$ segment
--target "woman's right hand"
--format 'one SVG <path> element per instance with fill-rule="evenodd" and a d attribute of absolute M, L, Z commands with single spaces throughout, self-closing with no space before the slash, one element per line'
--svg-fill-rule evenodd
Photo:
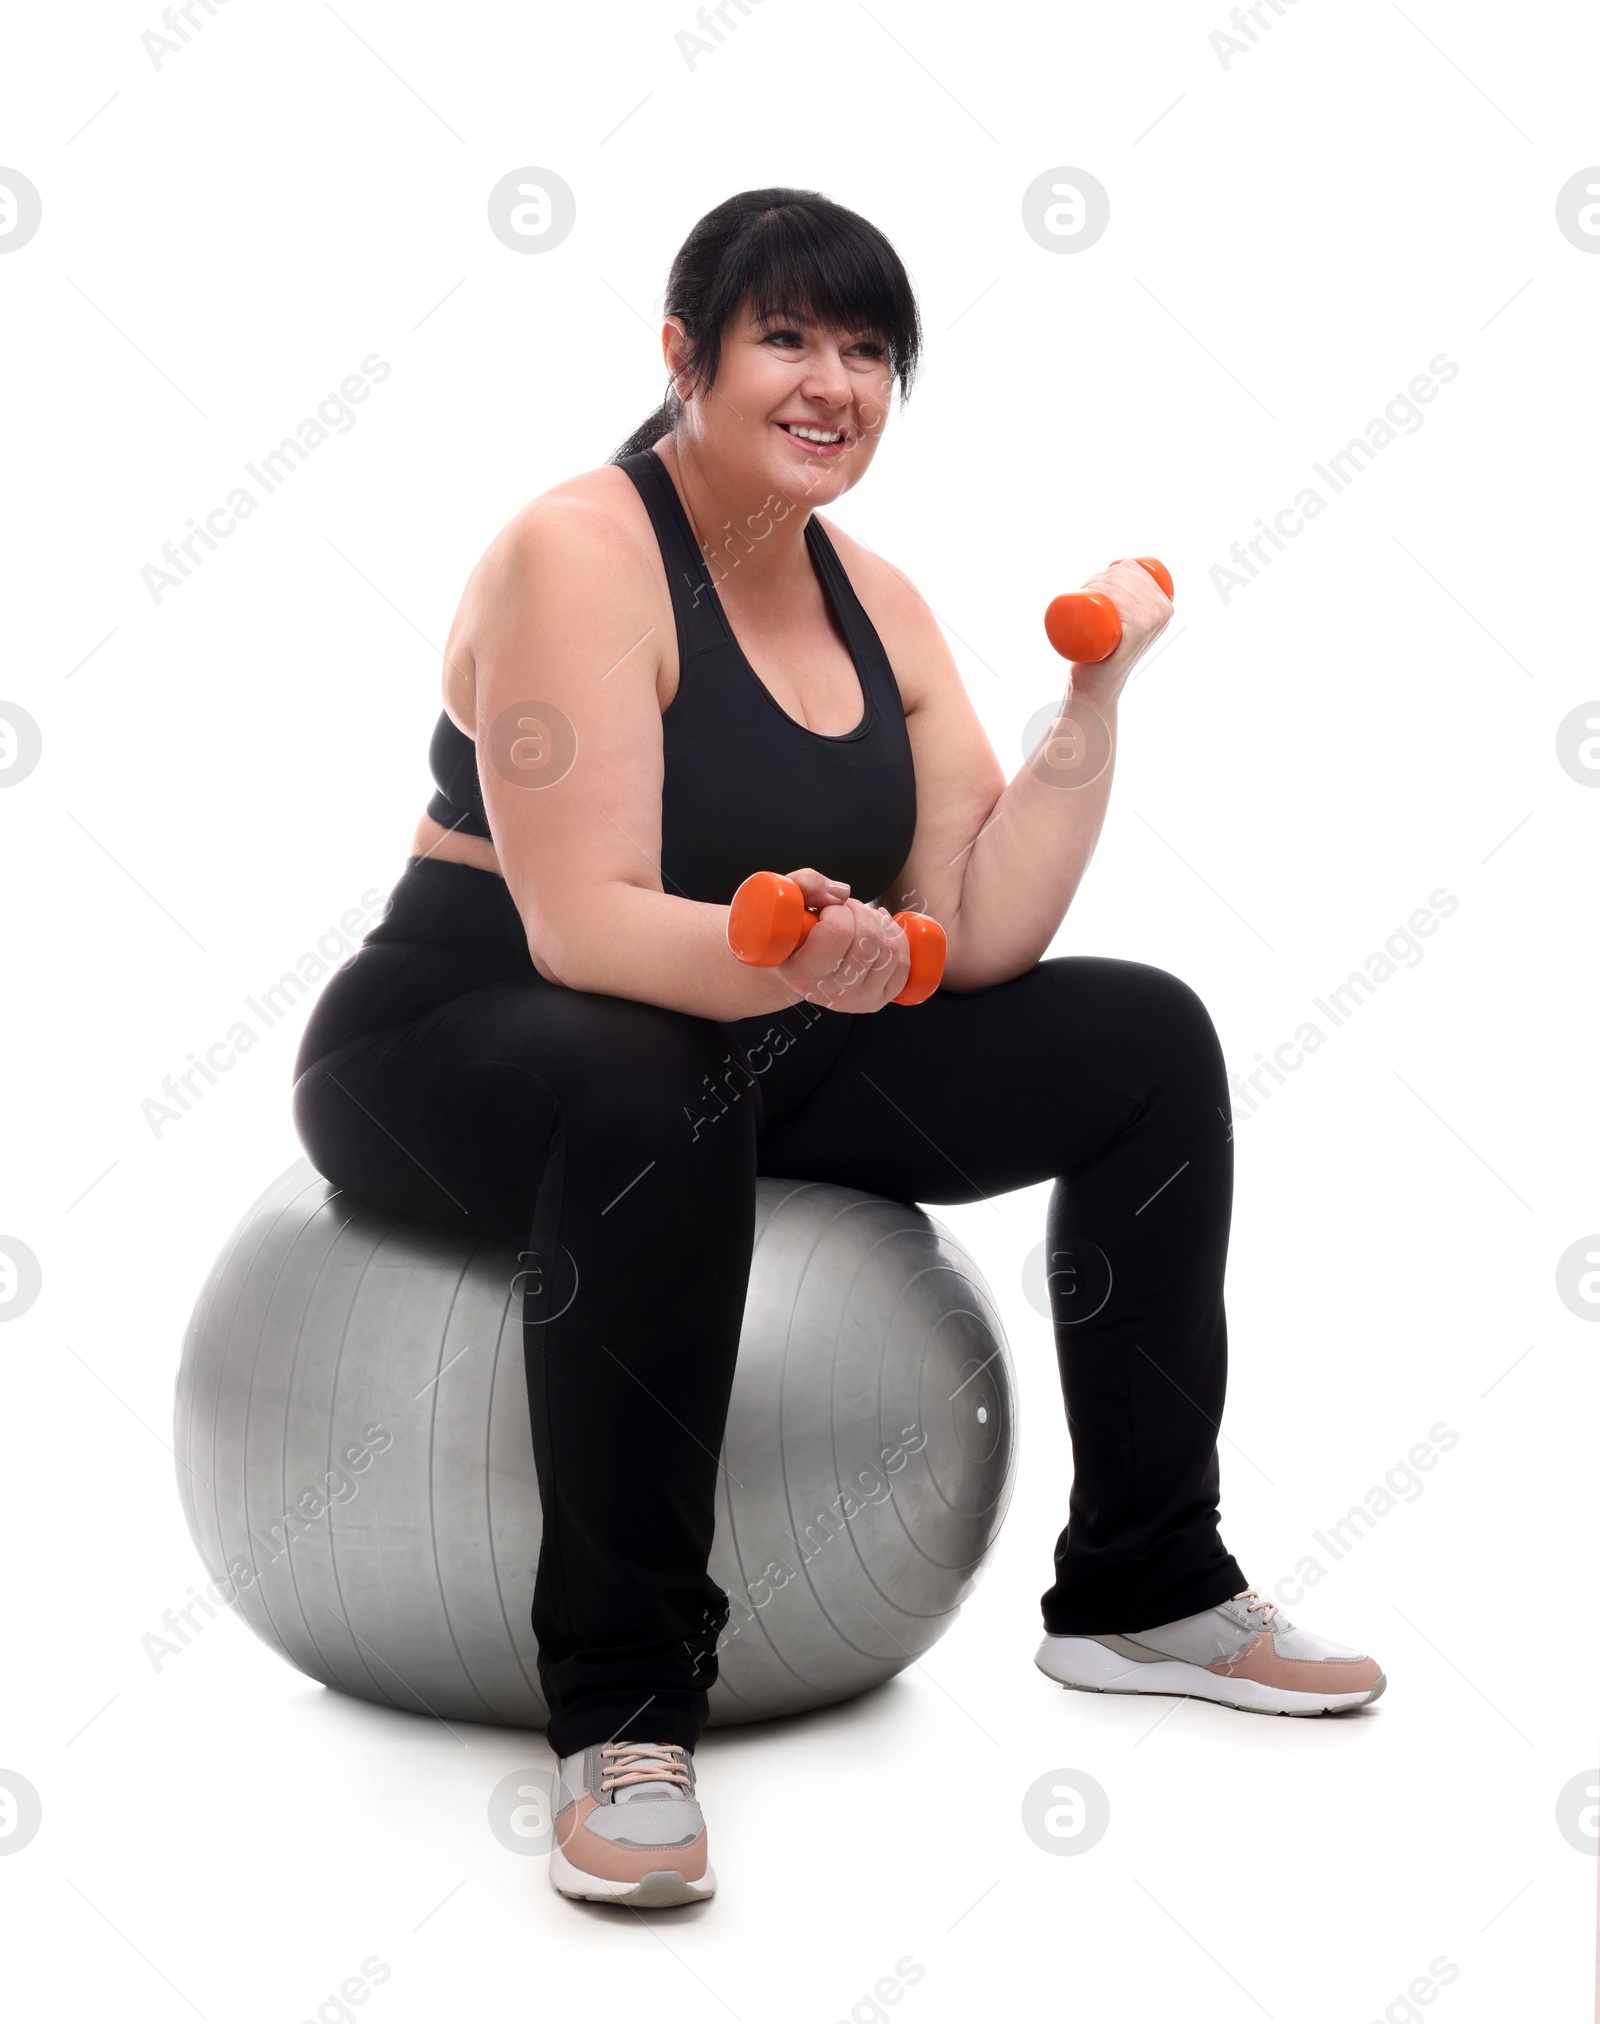
<path fill-rule="evenodd" d="M 819 912 L 819 919 L 801 946 L 775 970 L 804 999 L 825 1009 L 854 1014 L 874 1013 L 893 1000 L 905 987 L 910 973 L 910 945 L 906 934 L 886 910 L 850 898 L 848 884 L 828 879 L 811 867 L 787 874 L 800 887 L 808 907 Z"/>

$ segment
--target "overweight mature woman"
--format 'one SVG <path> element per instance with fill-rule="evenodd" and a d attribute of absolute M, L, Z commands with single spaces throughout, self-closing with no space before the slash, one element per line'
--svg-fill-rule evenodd
<path fill-rule="evenodd" d="M 900 259 L 870 223 L 815 193 L 775 188 L 732 197 L 697 223 L 673 264 L 666 293 L 667 400 L 607 464 L 551 486 L 498 533 L 469 579 L 447 643 L 431 798 L 386 915 L 318 1000 L 295 1067 L 294 1118 L 311 1159 L 331 1181 L 392 1212 L 523 1245 L 527 1379 L 544 1536 L 531 1607 L 560 1778 L 552 1879 L 568 1895 L 636 1903 L 689 1903 L 715 1888 L 693 1765 L 729 1604 L 708 1576 L 716 1471 L 746 1292 L 758 1174 L 835 1182 L 913 1203 L 963 1203 L 1048 1180 L 1052 1315 L 1075 1466 L 1036 1663 L 1064 1686 L 1197 1696 L 1260 1712 L 1317 1713 L 1372 1701 L 1385 1683 L 1374 1660 L 1295 1627 L 1251 1588 L 1219 1536 L 1217 1434 L 1225 1390 L 1224 1275 L 1233 1174 L 1229 1091 L 1214 1026 L 1193 989 L 1159 968 L 1097 957 L 1044 958 L 1096 846 L 1114 770 L 1062 792 L 1048 738 L 1008 784 L 927 604 L 902 572 L 823 515 L 867 475 L 920 351 L 917 305 Z M 1122 645 L 1071 675 L 1074 715 L 1116 737 L 1118 692 L 1172 609 L 1144 569 L 1120 562 L 1094 579 L 1122 615 Z M 821 918 L 796 953 L 775 968 L 746 967 L 728 947 L 728 901 L 755 870 L 790 874 Z M 922 1005 L 895 1005 L 910 964 L 898 908 L 931 914 L 949 937 L 943 988 Z"/>

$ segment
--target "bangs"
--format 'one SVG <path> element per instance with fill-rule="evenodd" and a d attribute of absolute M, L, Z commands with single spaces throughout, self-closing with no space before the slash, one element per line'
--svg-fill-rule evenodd
<path fill-rule="evenodd" d="M 742 192 L 722 202 L 696 222 L 673 261 L 664 296 L 664 313 L 679 322 L 687 340 L 680 368 L 702 389 L 715 386 L 725 330 L 746 306 L 757 322 L 784 317 L 879 340 L 904 403 L 920 359 L 922 333 L 914 291 L 904 266 L 884 233 L 858 214 L 813 190 L 778 187 Z M 678 426 L 684 404 L 669 380 L 665 398 L 612 455 L 615 463 L 649 448 Z"/>
<path fill-rule="evenodd" d="M 776 191 L 747 193 L 727 201 L 737 220 L 723 250 L 694 336 L 706 382 L 714 379 L 723 329 L 744 303 L 758 320 L 792 314 L 852 333 L 871 334 L 884 342 L 891 370 L 905 398 L 920 354 L 921 330 L 914 295 L 901 261 L 883 235 L 858 215 L 809 193 Z"/>

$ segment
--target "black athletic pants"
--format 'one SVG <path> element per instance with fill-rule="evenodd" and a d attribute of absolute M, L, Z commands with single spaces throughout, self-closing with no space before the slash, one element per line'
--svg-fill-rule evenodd
<path fill-rule="evenodd" d="M 1050 1299 L 1075 1464 L 1070 1503 L 1042 1613 L 1050 1632 L 1133 1631 L 1205 1608 L 1246 1586 L 1218 1534 L 1216 1439 L 1225 1390 L 1224 1272 L 1233 1178 L 1229 1097 L 1217 1034 L 1194 990 L 1163 970 L 1121 960 L 1064 957 L 983 991 L 857 1017 L 806 1005 L 729 1024 L 547 982 L 533 967 L 510 893 L 496 874 L 414 857 L 395 889 L 387 915 L 323 990 L 295 1063 L 294 1122 L 315 1167 L 347 1191 L 393 1213 L 524 1246 L 527 1380 L 545 1533 L 531 1607 L 554 1750 L 563 1755 L 610 1738 L 649 1704 L 633 1733 L 694 1746 L 703 1723 L 728 1601 L 708 1576 L 715 1479 L 747 1288 L 757 1174 L 840 1183 L 911 1204 L 965 1203 L 1049 1179 Z"/>

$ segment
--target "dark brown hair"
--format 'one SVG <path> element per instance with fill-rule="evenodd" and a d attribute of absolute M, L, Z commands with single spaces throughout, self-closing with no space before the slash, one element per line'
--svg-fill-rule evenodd
<path fill-rule="evenodd" d="M 903 264 L 884 234 L 856 213 L 813 191 L 772 188 L 736 194 L 706 214 L 692 229 L 672 263 L 665 292 L 664 313 L 680 320 L 690 344 L 686 366 L 701 387 L 714 384 L 725 326 L 746 300 L 757 317 L 781 310 L 806 313 L 819 322 L 845 330 L 873 330 L 882 340 L 904 403 L 921 353 L 921 328 L 915 297 Z M 669 385 L 663 404 L 613 453 L 612 462 L 648 447 L 674 427 L 684 405 Z"/>

